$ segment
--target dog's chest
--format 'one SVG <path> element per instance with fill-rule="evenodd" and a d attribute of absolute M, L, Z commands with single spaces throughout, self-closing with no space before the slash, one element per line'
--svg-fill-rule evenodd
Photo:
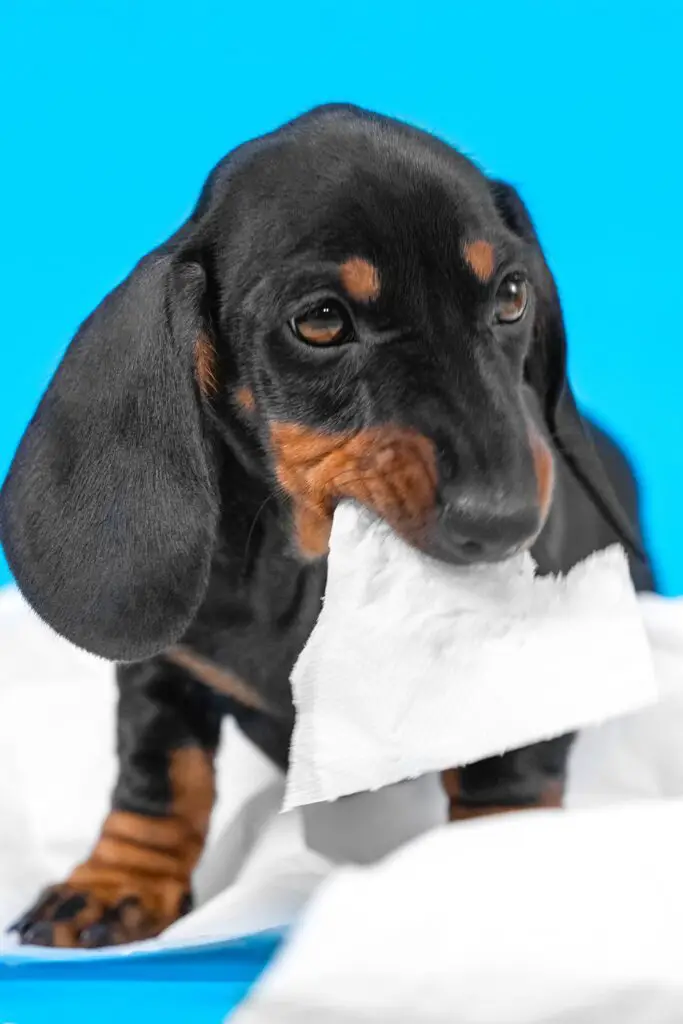
<path fill-rule="evenodd" d="M 169 657 L 186 668 L 201 681 L 246 706 L 291 719 L 293 710 L 289 678 L 293 666 L 313 627 L 320 611 L 326 578 L 326 563 L 304 564 L 290 551 L 288 537 L 275 517 L 262 516 L 256 524 L 250 522 L 247 529 L 233 518 L 228 529 L 224 529 L 215 557 L 207 593 L 195 619 L 176 650 L 169 653 Z"/>

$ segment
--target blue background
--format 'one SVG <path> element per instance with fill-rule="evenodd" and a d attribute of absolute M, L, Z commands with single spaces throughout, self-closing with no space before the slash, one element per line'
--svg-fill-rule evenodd
<path fill-rule="evenodd" d="M 441 134 L 478 160 L 485 169 L 516 182 L 531 207 L 560 284 L 570 332 L 571 367 L 578 397 L 626 444 L 644 483 L 647 526 L 665 590 L 683 593 L 683 549 L 678 541 L 683 469 L 681 240 L 683 236 L 681 133 L 683 4 L 536 0 L 424 3 L 306 0 L 288 4 L 155 0 L 129 2 L 0 0 L 0 94 L 3 98 L 0 197 L 2 208 L 2 336 L 0 342 L 0 478 L 43 388 L 78 323 L 144 252 L 166 237 L 188 212 L 209 169 L 230 147 L 322 101 L 349 100 L 417 123 Z M 0 563 L 0 582 L 10 578 Z"/>

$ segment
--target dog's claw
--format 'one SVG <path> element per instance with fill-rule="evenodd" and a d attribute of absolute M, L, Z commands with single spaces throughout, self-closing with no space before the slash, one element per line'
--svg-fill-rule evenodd
<path fill-rule="evenodd" d="M 46 890 L 39 898 L 35 905 L 29 910 L 23 914 L 13 923 L 7 929 L 8 933 L 16 933 L 23 939 L 26 933 L 49 908 L 52 905 L 58 902 L 59 897 L 57 893 L 52 890 Z"/>
<path fill-rule="evenodd" d="M 49 947 L 54 945 L 54 933 L 52 925 L 47 922 L 37 922 L 28 926 L 21 934 L 22 943 L 30 945 Z"/>
<path fill-rule="evenodd" d="M 80 934 L 80 946 L 91 949 L 104 947 L 115 944 L 115 938 L 112 932 L 111 924 L 101 922 L 84 929 Z"/>

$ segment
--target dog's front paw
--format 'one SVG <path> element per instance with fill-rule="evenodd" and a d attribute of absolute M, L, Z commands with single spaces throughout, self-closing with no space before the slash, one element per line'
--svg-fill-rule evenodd
<path fill-rule="evenodd" d="M 94 948 L 138 941 L 156 936 L 191 909 L 191 897 L 187 883 L 168 877 L 143 878 L 120 871 L 111 871 L 99 878 L 94 877 L 78 885 L 78 873 L 84 873 L 88 865 L 83 865 L 69 883 L 49 887 L 37 901 L 10 929 L 18 934 L 22 944 L 68 948 Z"/>
<path fill-rule="evenodd" d="M 94 948 L 138 941 L 155 937 L 191 909 L 190 885 L 192 872 L 201 852 L 202 838 L 182 817 L 155 818 L 116 810 L 108 816 L 99 839 L 89 859 L 77 867 L 65 883 L 49 888 L 13 927 L 24 944 L 48 946 Z"/>
<path fill-rule="evenodd" d="M 45 946 L 94 948 L 152 939 L 191 909 L 190 883 L 192 871 L 201 851 L 202 837 L 182 816 L 156 818 L 117 810 L 108 816 L 99 839 L 89 859 L 77 867 L 66 882 L 46 890 L 36 903 L 14 926 L 22 943 Z"/>

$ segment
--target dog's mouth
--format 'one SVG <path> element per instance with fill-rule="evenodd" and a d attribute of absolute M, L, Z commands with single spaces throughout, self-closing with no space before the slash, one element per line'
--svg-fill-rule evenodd
<path fill-rule="evenodd" d="M 548 511 L 552 489 L 552 458 L 545 442 L 530 430 L 536 487 L 532 481 L 523 501 L 491 493 L 456 495 L 440 484 L 433 442 L 417 431 L 400 427 L 369 428 L 353 433 L 328 433 L 294 423 L 272 423 L 271 440 L 277 481 L 292 503 L 295 541 L 303 558 L 314 559 L 327 556 L 334 509 L 341 500 L 351 499 L 372 510 L 412 546 L 441 561 L 457 564 L 500 561 L 531 546 L 543 527 Z"/>

